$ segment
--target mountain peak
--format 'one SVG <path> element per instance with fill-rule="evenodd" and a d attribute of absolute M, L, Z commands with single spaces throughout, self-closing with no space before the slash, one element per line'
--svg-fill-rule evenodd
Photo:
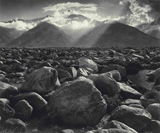
<path fill-rule="evenodd" d="M 56 26 L 51 24 L 47 22 L 41 22 L 41 23 L 37 25 L 37 26 L 30 30 L 24 33 L 23 35 L 16 39 L 12 42 L 7 45 L 9 46 L 26 47 L 64 47 L 69 46 L 71 42 L 70 43 L 70 38 L 62 31 L 57 27 Z"/>
<path fill-rule="evenodd" d="M 160 45 L 158 39 L 154 37 L 152 37 L 142 32 L 135 28 L 119 22 L 112 22 L 114 23 L 110 23 L 102 24 L 99 26 L 90 31 L 89 33 L 81 37 L 77 43 L 76 42 L 76 46 L 81 46 L 81 47 L 85 46 L 83 44 L 88 47 L 127 47 L 147 47 L 156 46 Z"/>

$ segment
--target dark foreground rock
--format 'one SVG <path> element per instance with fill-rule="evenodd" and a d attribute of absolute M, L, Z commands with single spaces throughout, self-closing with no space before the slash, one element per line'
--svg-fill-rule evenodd
<path fill-rule="evenodd" d="M 29 75 L 28 76 L 25 81 L 22 85 L 20 89 L 21 92 L 36 92 L 41 94 L 48 93 L 54 90 L 59 86 L 60 86 L 59 80 L 58 78 L 58 74 L 57 70 L 53 69 L 55 68 L 47 67 L 43 67 L 39 69 L 34 71 L 34 72 Z"/>
<path fill-rule="evenodd" d="M 30 119 L 33 111 L 33 107 L 25 100 L 20 100 L 19 103 L 18 101 L 14 107 L 16 114 L 15 112 L 16 117 L 20 119 L 25 121 Z"/>
<path fill-rule="evenodd" d="M 151 117 L 150 113 L 143 109 L 138 108 L 134 107 L 130 107 L 125 105 L 122 105 L 118 107 L 112 112 L 110 119 L 111 120 L 116 120 L 121 122 L 125 124 L 139 132 L 145 131 L 149 125 L 151 121 L 152 117 Z"/>
<path fill-rule="evenodd" d="M 15 113 L 15 110 L 8 105 L 8 104 L 0 102 L 0 112 L 1 120 L 4 121 L 9 118 L 12 117 L 14 117 Z"/>
<path fill-rule="evenodd" d="M 53 95 L 49 102 L 48 103 L 48 108 L 50 115 L 54 121 L 55 118 L 57 118 L 59 122 L 64 123 L 70 126 L 95 126 L 101 120 L 104 115 L 106 111 L 107 106 L 104 99 L 102 98 L 101 94 L 98 90 L 94 85 L 92 81 L 83 77 L 80 77 L 80 78 L 74 81 L 63 84 Z"/>
<path fill-rule="evenodd" d="M 26 100 L 33 108 L 35 112 L 39 112 L 41 110 L 47 105 L 47 101 L 40 95 L 37 93 L 33 92 L 29 92 L 27 93 L 23 93 L 18 95 L 13 98 L 13 99 L 15 103 L 21 100 Z"/>
<path fill-rule="evenodd" d="M 105 125 L 104 124 L 103 129 L 117 128 L 118 129 L 127 130 L 128 132 L 137 133 L 136 131 L 123 123 L 115 120 L 113 120 L 111 121 Z"/>
<path fill-rule="evenodd" d="M 24 132 L 26 129 L 26 124 L 22 121 L 20 119 L 10 118 L 5 121 L 5 126 L 6 130 L 12 130 L 14 132 Z"/>
<path fill-rule="evenodd" d="M 0 132 L 10 131 L 3 128 L 7 119 L 16 119 L 18 124 L 19 119 L 26 124 L 26 133 L 31 132 L 66 133 L 70 132 L 81 133 L 87 132 L 114 133 L 131 133 L 135 132 L 144 133 L 159 133 L 159 118 L 160 88 L 160 61 L 159 54 L 160 48 L 154 47 L 149 48 L 125 48 L 121 49 L 117 48 L 92 48 L 88 49 L 80 48 L 32 48 L 0 48 L 0 120 Z M 84 128 L 71 128 L 71 126 L 79 126 Z M 16 124 L 12 124 L 15 128 L 20 129 Z M 108 129 L 103 129 L 106 125 Z M 17 131 L 12 128 L 11 131 Z"/>

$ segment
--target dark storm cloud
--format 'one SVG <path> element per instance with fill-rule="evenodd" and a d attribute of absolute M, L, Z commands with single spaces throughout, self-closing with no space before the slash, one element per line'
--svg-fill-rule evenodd
<path fill-rule="evenodd" d="M 149 3 L 154 10 L 160 13 L 160 0 L 149 0 Z"/>

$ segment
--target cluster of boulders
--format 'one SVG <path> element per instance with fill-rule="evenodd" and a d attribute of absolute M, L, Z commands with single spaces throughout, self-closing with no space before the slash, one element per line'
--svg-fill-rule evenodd
<path fill-rule="evenodd" d="M 160 61 L 159 48 L 154 47 L 141 49 L 135 48 L 128 48 L 120 49 L 116 48 L 104 49 L 94 48 L 90 49 L 70 48 L 39 49 L 13 48 L 0 48 L 0 131 L 6 131 L 23 132 L 27 130 L 29 122 L 36 117 L 41 121 L 43 121 L 43 125 L 59 125 L 60 127 L 71 128 L 65 130 L 61 129 L 53 132 L 66 133 L 74 133 L 73 129 L 83 127 L 85 133 L 148 133 L 146 132 L 156 133 L 160 133 Z M 153 83 L 154 86 L 145 88 L 136 82 L 131 81 L 130 76 L 137 75 L 140 71 L 147 70 L 149 71 L 145 75 L 148 80 L 143 83 Z M 36 129 L 37 133 L 40 129 Z"/>

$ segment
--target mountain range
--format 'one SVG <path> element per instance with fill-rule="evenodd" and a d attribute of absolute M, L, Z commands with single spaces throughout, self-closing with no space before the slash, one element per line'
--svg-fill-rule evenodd
<path fill-rule="evenodd" d="M 23 31 L 25 30 L 19 30 L 12 28 L 0 27 L 0 46 L 15 47 L 72 47 L 70 46 L 77 47 L 134 47 L 141 47 L 160 46 L 160 28 L 159 30 L 160 25 L 157 21 L 153 23 L 149 24 L 145 24 L 134 27 L 118 22 L 101 22 L 94 20 L 91 21 L 90 19 L 81 15 L 73 14 L 68 17 L 68 23 L 71 23 L 71 24 L 63 27 L 59 27 L 51 23 L 54 17 L 48 16 L 31 20 L 14 20 L 3 23 L 13 23 L 17 21 L 20 21 L 24 23 L 36 23 L 37 25 L 29 30 Z M 93 27 L 73 29 L 72 22 L 88 22 L 93 25 Z"/>
<path fill-rule="evenodd" d="M 17 46 L 15 47 L 66 47 L 70 46 L 71 42 L 71 38 L 68 36 L 61 30 L 57 27 L 53 25 L 46 22 L 43 22 L 37 25 L 37 26 L 21 35 L 20 37 L 14 40 L 8 44 L 6 45 L 8 46 L 13 47 Z"/>
<path fill-rule="evenodd" d="M 1 27 L 0 25 L 0 46 L 4 46 L 12 41 L 22 35 L 24 31 L 19 31 L 13 28 L 9 28 Z"/>

